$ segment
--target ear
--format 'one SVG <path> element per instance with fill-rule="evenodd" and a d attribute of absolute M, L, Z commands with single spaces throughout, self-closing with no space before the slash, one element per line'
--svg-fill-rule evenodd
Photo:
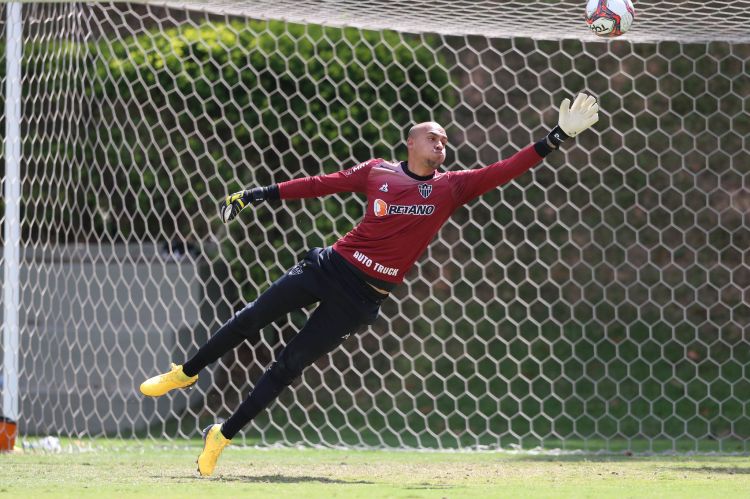
<path fill-rule="evenodd" d="M 414 140 L 412 136 L 409 136 L 406 143 L 407 147 L 407 149 L 412 149 L 414 146 Z"/>

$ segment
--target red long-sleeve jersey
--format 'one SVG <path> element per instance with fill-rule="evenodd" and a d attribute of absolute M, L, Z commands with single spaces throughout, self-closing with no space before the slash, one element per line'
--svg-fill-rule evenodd
<path fill-rule="evenodd" d="M 332 174 L 295 179 L 278 184 L 280 199 L 295 199 L 317 197 L 340 192 L 357 192 L 367 194 L 367 207 L 363 219 L 349 232 L 334 244 L 333 249 L 362 272 L 378 280 L 399 284 L 439 230 L 442 225 L 456 209 L 472 199 L 511 180 L 539 163 L 542 158 L 532 144 L 505 160 L 497 162 L 483 168 L 459 171 L 437 172 L 428 177 L 419 177 L 410 172 L 404 163 L 391 163 L 379 158 L 370 160 L 345 170 Z"/>

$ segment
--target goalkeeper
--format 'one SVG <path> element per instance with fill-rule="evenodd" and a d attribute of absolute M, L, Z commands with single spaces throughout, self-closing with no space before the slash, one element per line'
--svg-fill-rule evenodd
<path fill-rule="evenodd" d="M 560 105 L 559 123 L 547 136 L 504 160 L 479 169 L 441 172 L 437 170 L 445 160 L 447 137 L 443 128 L 434 122 L 417 124 L 410 129 L 407 140 L 408 160 L 400 163 L 373 159 L 337 173 L 296 179 L 265 187 L 257 187 L 230 195 L 220 203 L 220 216 L 225 223 L 233 220 L 244 207 L 268 201 L 317 197 L 340 192 L 358 192 L 367 194 L 366 212 L 359 224 L 331 247 L 313 249 L 296 265 L 219 329 L 194 356 L 181 365 L 173 365 L 170 372 L 148 379 L 139 387 L 146 396 L 161 396 L 173 389 L 189 387 L 196 382 L 200 371 L 245 341 L 258 342 L 261 328 L 293 310 L 319 303 L 303 327 L 278 355 L 257 382 L 249 395 L 223 424 L 212 424 L 203 431 L 204 447 L 198 459 L 198 472 L 204 476 L 211 475 L 221 452 L 236 434 L 263 410 L 315 360 L 336 348 L 350 335 L 359 333 L 375 320 L 381 305 L 455 210 L 472 199 L 513 179 L 534 166 L 563 142 L 593 125 L 598 119 L 598 106 L 594 97 L 579 93 L 572 106 L 567 98 Z"/>

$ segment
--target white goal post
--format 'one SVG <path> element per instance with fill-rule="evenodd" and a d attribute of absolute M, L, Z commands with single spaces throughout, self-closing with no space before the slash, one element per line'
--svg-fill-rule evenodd
<path fill-rule="evenodd" d="M 201 374 L 197 388 L 154 400 L 139 396 L 138 383 L 191 355 L 223 321 L 293 265 L 307 248 L 331 244 L 358 221 L 364 201 L 355 194 L 263 206 L 226 226 L 217 217 L 216 199 L 239 188 L 336 171 L 373 157 L 404 158 L 404 134 L 413 123 L 430 119 L 444 124 L 450 138 L 447 169 L 478 168 L 530 144 L 554 125 L 560 100 L 584 89 L 599 98 L 601 122 L 531 172 L 458 210 L 397 290 L 374 325 L 313 366 L 236 440 L 246 443 L 364 447 L 453 448 L 561 447 L 747 451 L 750 421 L 747 409 L 750 313 L 750 149 L 750 32 L 744 23 L 726 22 L 750 12 L 750 0 L 637 2 L 633 30 L 620 40 L 599 40 L 586 30 L 583 1 L 261 1 L 230 2 L 22 3 L 20 201 L 7 194 L 13 151 L 7 134 L 3 154 L 5 195 L 0 210 L 4 225 L 19 227 L 19 237 L 3 234 L 3 416 L 17 418 L 22 438 L 40 435 L 178 438 L 193 436 L 210 421 L 230 415 L 280 348 L 304 321 L 306 313 L 294 314 L 266 328 L 260 345 L 244 345 Z M 2 39 L 19 24 L 7 20 L 13 4 L 0 5 Z M 5 41 L 0 67 L 5 68 L 13 47 Z M 3 69 L 2 88 L 6 88 L 11 70 Z"/>

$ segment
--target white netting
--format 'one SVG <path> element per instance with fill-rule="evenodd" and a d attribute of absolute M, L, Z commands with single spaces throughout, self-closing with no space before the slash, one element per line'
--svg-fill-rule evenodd
<path fill-rule="evenodd" d="M 523 444 L 610 446 L 616 440 L 701 449 L 718 441 L 722 450 L 744 449 L 750 421 L 746 404 L 750 317 L 749 222 L 750 47 L 744 31 L 731 32 L 728 41 L 633 43 L 637 32 L 659 25 L 647 9 L 668 9 L 667 1 L 643 6 L 630 38 L 602 43 L 587 33 L 578 11 L 565 23 L 569 2 L 548 3 L 562 40 L 507 37 L 523 20 L 521 2 L 455 2 L 409 3 L 415 10 L 406 27 L 400 6 L 391 3 L 387 15 L 374 14 L 384 2 L 308 2 L 292 16 L 292 1 L 204 8 L 120 3 L 24 4 L 23 174 L 21 295 L 21 429 L 24 434 L 184 437 L 235 408 L 277 350 L 306 319 L 302 312 L 267 328 L 261 345 L 244 345 L 204 373 L 193 391 L 145 401 L 136 390 L 140 381 L 186 358 L 232 313 L 295 263 L 308 247 L 331 244 L 361 217 L 363 201 L 354 194 L 262 207 L 226 227 L 217 218 L 215 200 L 239 188 L 341 169 L 371 157 L 404 157 L 404 133 L 413 122 L 434 119 L 445 125 L 452 144 L 446 165 L 451 169 L 473 168 L 509 155 L 542 135 L 556 120 L 556 104 L 575 91 L 586 90 L 599 97 L 603 117 L 596 127 L 532 172 L 468 205 L 451 219 L 372 328 L 308 370 L 299 383 L 244 433 L 249 441 L 340 445 L 442 447 Z M 712 10 L 693 9 L 692 31 L 709 37 L 716 17 L 745 2 L 704 2 Z M 279 15 L 298 21 L 369 25 L 373 31 L 268 20 Z M 478 36 L 482 19 L 498 29 Z M 693 2 L 671 3 L 674 12 Z"/>
<path fill-rule="evenodd" d="M 528 37 L 541 39 L 580 38 L 597 39 L 589 31 L 585 23 L 585 0 L 414 0 L 410 1 L 378 0 L 300 0 L 296 1 L 262 0 L 228 2 L 224 1 L 157 1 L 148 2 L 152 5 L 167 5 L 210 13 L 226 14 L 268 19 L 278 19 L 296 22 L 358 27 L 367 29 L 394 30 L 414 33 L 433 32 L 457 35 L 471 34 L 488 37 Z M 668 40 L 676 40 L 688 42 L 724 40 L 750 42 L 750 33 L 744 21 L 750 8 L 750 0 L 657 0 L 653 1 L 635 1 L 636 21 L 627 38 L 634 42 Z"/>

